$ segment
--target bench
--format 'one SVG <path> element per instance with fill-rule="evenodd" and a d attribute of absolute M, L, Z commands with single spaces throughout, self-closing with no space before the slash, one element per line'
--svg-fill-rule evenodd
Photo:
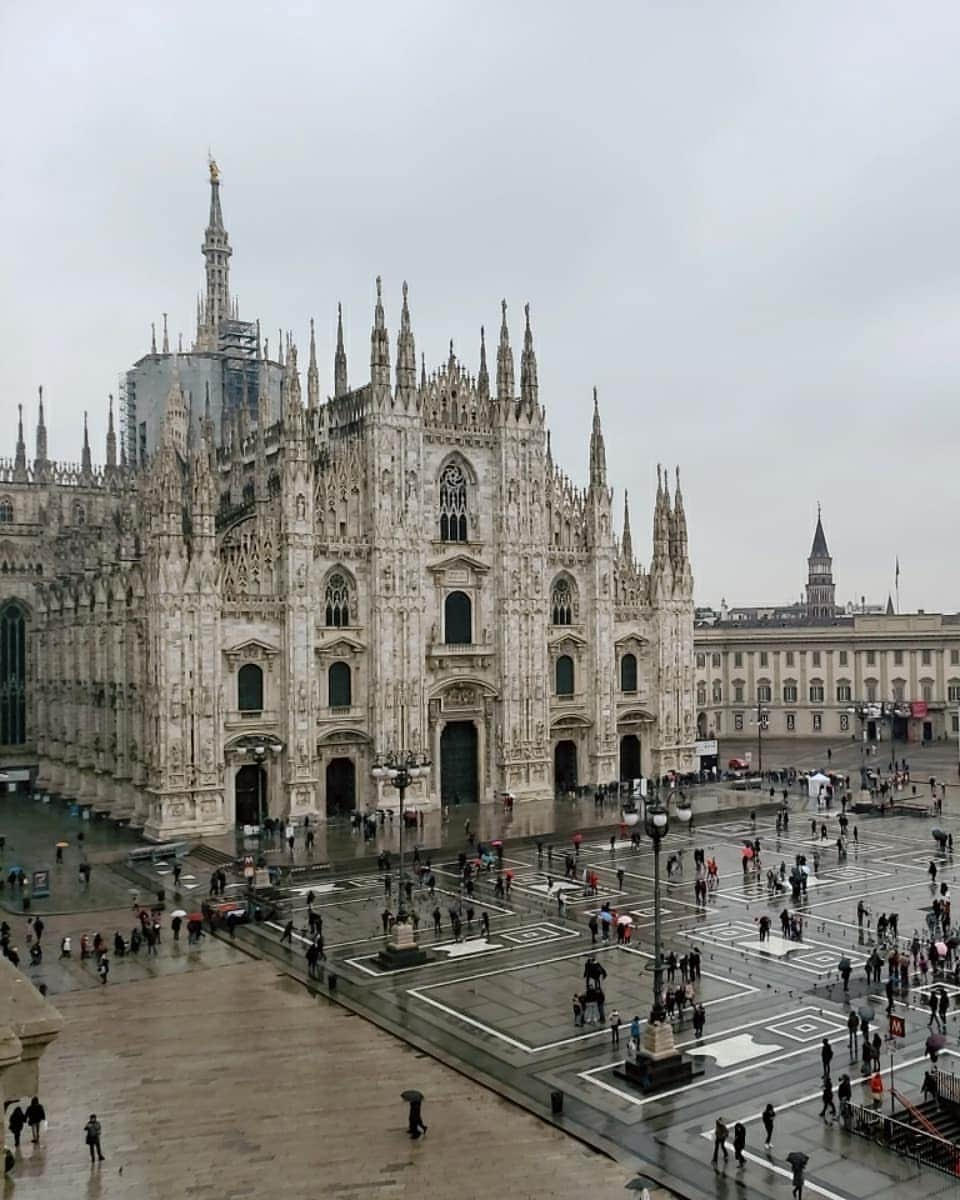
<path fill-rule="evenodd" d="M 928 817 L 932 815 L 931 805 L 920 802 L 908 801 L 904 802 L 894 801 L 889 809 L 892 816 L 898 813 L 903 813 Z"/>

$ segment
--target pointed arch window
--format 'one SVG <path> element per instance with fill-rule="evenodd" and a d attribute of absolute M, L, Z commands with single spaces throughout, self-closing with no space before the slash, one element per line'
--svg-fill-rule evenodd
<path fill-rule="evenodd" d="M 552 591 L 552 624 L 556 626 L 568 626 L 572 624 L 574 611 L 572 591 L 568 579 L 560 578 L 555 584 Z"/>
<path fill-rule="evenodd" d="M 631 653 L 623 654 L 620 666 L 620 675 L 621 691 L 625 693 L 635 693 L 637 689 L 637 660 L 635 655 Z"/>
<path fill-rule="evenodd" d="M 467 488 L 465 475 L 460 467 L 454 462 L 445 467 L 440 477 L 439 490 L 439 518 L 440 540 L 444 542 L 467 542 Z"/>
<path fill-rule="evenodd" d="M 84 506 L 78 502 L 73 505 L 73 523 L 77 526 L 84 526 L 86 522 L 86 512 Z"/>
<path fill-rule="evenodd" d="M 12 498 L 8 496 L 0 497 L 0 524 L 6 524 L 13 523 L 14 519 L 14 508 Z"/>
<path fill-rule="evenodd" d="M 344 627 L 350 625 L 350 600 L 348 584 L 344 576 L 338 572 L 329 577 L 326 587 L 325 596 L 325 622 L 327 627 Z"/>
<path fill-rule="evenodd" d="M 574 666 L 573 659 L 568 655 L 562 655 L 556 660 L 555 677 L 555 688 L 557 696 L 572 696 L 574 692 Z"/>
<path fill-rule="evenodd" d="M 23 745 L 26 741 L 26 665 L 25 612 L 18 603 L 8 603 L 0 613 L 0 743 L 7 745 Z"/>

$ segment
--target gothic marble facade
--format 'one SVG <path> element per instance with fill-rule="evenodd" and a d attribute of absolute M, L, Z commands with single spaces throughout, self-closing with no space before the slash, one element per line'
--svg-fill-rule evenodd
<path fill-rule="evenodd" d="M 481 333 L 479 370 L 472 374 L 453 353 L 434 373 L 418 372 L 406 285 L 394 353 L 391 347 L 378 280 L 368 383 L 351 388 L 341 334 L 334 366 L 334 395 L 323 403 L 312 331 L 304 401 L 296 347 L 290 338 L 269 357 L 258 332 L 241 367 L 216 337 L 227 313 L 238 323 L 228 288 L 229 245 L 220 214 L 219 179 L 212 170 L 207 283 L 192 354 L 230 366 L 243 391 L 222 387 L 220 408 L 184 389 L 175 352 L 151 350 L 150 364 L 164 363 L 171 381 L 156 439 L 145 462 L 135 461 L 110 421 L 105 467 L 94 467 L 85 433 L 81 466 L 73 469 L 48 461 L 41 403 L 35 460 L 28 465 L 21 421 L 16 458 L 0 466 L 0 563 L 4 762 L 35 762 L 38 785 L 130 819 L 155 838 L 219 832 L 263 815 L 323 816 L 397 802 L 369 774 L 377 753 L 400 747 L 430 756 L 433 770 L 407 794 L 414 805 L 547 797 L 558 787 L 692 769 L 695 731 L 692 580 L 681 491 L 659 479 L 649 568 L 634 559 L 628 513 L 618 537 L 595 396 L 587 488 L 577 488 L 552 460 L 528 311 L 517 388 L 505 303 L 491 380 Z"/>

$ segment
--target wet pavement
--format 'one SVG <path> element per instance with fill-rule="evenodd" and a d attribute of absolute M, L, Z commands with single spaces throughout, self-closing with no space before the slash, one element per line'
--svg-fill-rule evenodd
<path fill-rule="evenodd" d="M 156 958 L 115 958 L 108 987 L 100 990 L 91 963 L 57 962 L 55 943 L 63 933 L 100 928 L 106 937 L 132 924 L 129 875 L 103 862 L 90 891 L 103 905 L 95 912 L 81 893 L 63 893 L 80 911 L 47 919 L 48 958 L 33 973 L 67 1009 L 85 995 L 118 997 L 176 988 L 237 996 L 232 980 L 244 969 L 244 952 L 267 958 L 273 969 L 326 997 L 535 1113 L 691 1197 L 738 1194 L 746 1198 L 781 1196 L 790 1182 L 785 1156 L 796 1148 L 810 1155 L 807 1192 L 829 1198 L 898 1195 L 914 1177 L 934 1197 L 955 1186 L 949 1177 L 894 1156 L 819 1119 L 820 1045 L 825 1035 L 834 1046 L 834 1082 L 847 1069 L 859 1102 L 865 1087 L 846 1050 L 849 1006 L 872 1005 L 881 1032 L 885 1029 L 883 988 L 866 984 L 862 963 L 872 948 L 872 928 L 857 930 L 856 903 L 899 914 L 901 937 L 923 926 L 931 901 L 927 864 L 955 891 L 956 869 L 952 856 L 935 854 L 934 824 L 960 838 L 960 792 L 951 784 L 943 816 L 856 817 L 858 840 L 843 863 L 836 854 L 837 816 L 793 792 L 790 831 L 777 837 L 772 814 L 741 795 L 742 810 L 698 820 L 692 833 L 670 830 L 663 857 L 683 848 L 683 873 L 663 887 L 664 942 L 679 955 L 700 948 L 704 975 L 697 988 L 708 1014 L 703 1038 L 695 1038 L 688 1018 L 676 1026 L 677 1041 L 703 1068 L 690 1084 L 649 1097 L 621 1078 L 622 1056 L 604 1026 L 574 1025 L 571 1000 L 590 952 L 606 967 L 607 1008 L 618 1007 L 625 1024 L 650 1008 L 653 931 L 653 855 L 646 842 L 637 850 L 619 839 L 614 810 L 598 810 L 591 799 L 515 809 L 512 819 L 498 807 L 437 817 L 414 836 L 436 874 L 435 896 L 414 892 L 421 942 L 432 954 L 426 965 L 389 973 L 378 963 L 384 909 L 395 910 L 397 828 L 386 824 L 372 845 L 343 825 L 319 830 L 311 868 L 301 834 L 293 858 L 303 869 L 286 902 L 296 925 L 291 948 L 279 944 L 284 919 L 238 930 L 236 944 L 210 937 L 197 949 L 172 945 L 164 916 L 164 940 Z M 510 896 L 494 895 L 492 873 L 477 884 L 472 922 L 459 942 L 451 934 L 451 908 L 467 923 L 469 901 L 460 894 L 456 859 L 467 818 L 484 839 L 504 838 L 504 867 L 514 872 Z M 816 854 L 821 861 L 798 912 L 803 916 L 803 941 L 759 943 L 757 920 L 794 905 L 767 893 L 765 869 Z M 883 1070 L 912 1101 L 919 1100 L 928 1012 L 916 988 L 894 1006 L 906 1019 L 906 1037 L 884 1045 Z M 585 834 L 580 856 L 599 876 L 599 896 L 572 887 L 561 906 L 555 894 L 573 831 Z M 715 1117 L 747 1125 L 747 1166 L 710 1164 Z M 328 959 L 318 982 L 305 977 L 306 891 L 313 888 Z M 604 901 L 633 920 L 630 943 L 593 945 L 587 922 Z M 702 908 L 693 896 L 692 849 L 697 845 L 718 858 L 721 882 Z M 21 847 L 47 845 L 61 818 L 41 812 L 42 829 L 25 836 L 37 810 L 20 808 L 13 829 Z M 941 1068 L 960 1074 L 960 1005 L 952 1001 Z M 200 857 L 183 864 L 191 908 L 205 892 L 211 865 Z M 171 863 L 139 867 L 139 898 L 171 885 Z M 88 852 L 106 859 L 130 846 L 130 834 L 104 829 Z M 759 1114 L 769 1099 L 778 1111 L 773 1153 L 763 1150 Z M 923 778 L 951 770 L 952 750 L 937 746 L 923 761 Z M 742 871 L 743 841 L 760 837 L 762 872 Z M 841 954 L 853 962 L 851 992 L 845 996 L 836 975 Z M 831 766 L 855 770 L 859 751 L 838 746 Z M 389 886 L 371 858 L 383 847 L 394 854 Z M 203 1043 L 190 1041 L 186 1009 L 177 1026 L 187 1054 L 202 1054 Z M 550 1092 L 564 1094 L 563 1116 L 550 1117 Z M 254 1140 L 244 1131 L 235 1148 L 241 1159 Z M 480 936 L 480 914 L 490 917 L 490 936 Z M 279 841 L 271 860 L 291 860 Z M 543 833 L 544 858 L 537 856 L 536 835 Z M 234 839 L 223 839 L 220 848 L 235 853 Z M 354 1093 L 353 1070 L 343 1094 Z"/>

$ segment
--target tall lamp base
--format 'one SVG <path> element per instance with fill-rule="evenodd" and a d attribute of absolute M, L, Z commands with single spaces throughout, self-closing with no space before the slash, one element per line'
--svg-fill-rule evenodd
<path fill-rule="evenodd" d="M 379 965 L 387 970 L 395 970 L 423 964 L 431 960 L 429 954 L 417 944 L 412 924 L 398 922 L 394 927 L 388 943 L 379 953 L 377 957 Z"/>
<path fill-rule="evenodd" d="M 644 1031 L 643 1039 L 635 1060 L 627 1059 L 622 1072 L 616 1072 L 622 1078 L 645 1092 L 653 1092 L 690 1082 L 696 1072 L 692 1061 L 675 1049 L 672 1025 L 668 1022 L 648 1022 Z"/>

